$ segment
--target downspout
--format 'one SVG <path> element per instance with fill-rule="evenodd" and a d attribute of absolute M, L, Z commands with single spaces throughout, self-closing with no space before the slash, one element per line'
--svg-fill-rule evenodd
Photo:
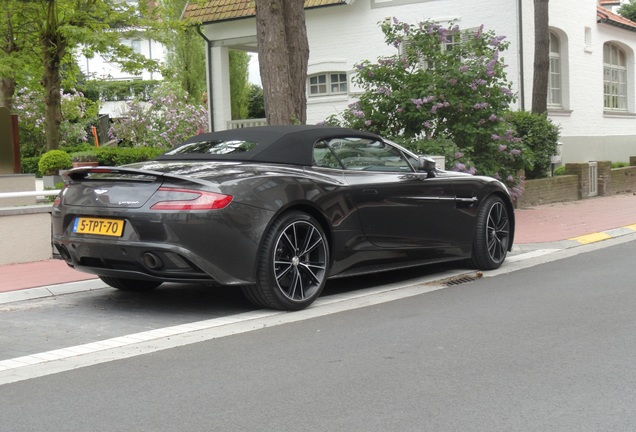
<path fill-rule="evenodd" d="M 214 111 L 213 98 L 212 63 L 211 48 L 212 43 L 205 35 L 202 31 L 200 25 L 197 25 L 196 28 L 197 33 L 205 40 L 206 44 L 207 69 L 208 73 L 208 98 L 209 120 L 209 131 L 214 133 Z"/>
<path fill-rule="evenodd" d="M 523 23 L 522 0 L 518 0 L 518 27 L 519 49 L 519 66 L 520 70 L 519 75 L 520 111 L 525 111 L 525 75 L 524 60 Z"/>

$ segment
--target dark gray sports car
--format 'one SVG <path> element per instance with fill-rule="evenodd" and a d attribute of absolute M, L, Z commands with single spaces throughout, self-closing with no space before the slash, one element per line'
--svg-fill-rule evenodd
<path fill-rule="evenodd" d="M 65 173 L 66 186 L 53 205 L 54 245 L 70 267 L 99 276 L 105 283 L 122 290 L 144 291 L 152 289 L 164 282 L 198 282 L 240 286 L 247 297 L 258 306 L 294 311 L 310 305 L 320 294 L 327 279 L 454 260 L 467 260 L 480 270 L 499 268 L 513 244 L 514 226 L 513 206 L 507 188 L 496 179 L 437 170 L 433 160 L 420 157 L 374 134 L 348 129 L 320 126 L 278 126 L 221 131 L 196 136 L 154 160 L 120 167 L 76 168 Z"/>

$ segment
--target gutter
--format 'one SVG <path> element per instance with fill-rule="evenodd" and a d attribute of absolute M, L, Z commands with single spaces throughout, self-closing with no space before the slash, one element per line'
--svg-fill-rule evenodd
<path fill-rule="evenodd" d="M 211 49 L 212 43 L 204 34 L 201 29 L 201 25 L 196 25 L 196 30 L 199 35 L 205 40 L 206 44 L 207 71 L 208 91 L 209 128 L 209 132 L 214 132 L 214 109 L 213 98 L 214 94 L 213 89 L 213 85 Z"/>

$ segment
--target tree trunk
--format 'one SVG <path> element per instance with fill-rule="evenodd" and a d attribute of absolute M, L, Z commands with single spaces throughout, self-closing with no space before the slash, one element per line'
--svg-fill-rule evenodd
<path fill-rule="evenodd" d="M 13 110 L 13 100 L 15 92 L 15 78 L 2 78 L 0 81 L 0 105 L 8 108 L 11 113 Z"/>
<path fill-rule="evenodd" d="M 547 104 L 549 73 L 549 0 L 534 0 L 535 49 L 534 54 L 534 66 L 532 96 L 532 112 L 542 114 L 547 112 Z"/>
<path fill-rule="evenodd" d="M 12 12 L 10 8 L 4 10 L 3 24 L 4 28 L 4 40 L 2 43 L 2 51 L 6 56 L 10 56 L 18 51 L 18 47 L 15 40 Z M 9 74 L 0 78 L 0 105 L 8 108 L 11 113 L 13 110 L 13 100 L 15 92 L 15 75 Z"/>
<path fill-rule="evenodd" d="M 261 78 L 263 84 L 264 102 L 267 119 L 270 125 L 280 125 L 298 123 L 304 123 L 306 119 L 306 107 L 305 84 L 309 51 L 305 25 L 303 0 L 256 0 L 256 19 L 259 62 Z"/>
<path fill-rule="evenodd" d="M 285 1 L 285 12 L 286 34 L 289 56 L 289 62 L 291 78 L 292 102 L 294 109 L 295 120 L 302 124 L 306 124 L 306 108 L 307 104 L 306 93 L 306 85 L 309 54 L 309 48 L 306 28 L 304 2 L 303 0 Z"/>
<path fill-rule="evenodd" d="M 59 32 L 54 0 L 48 0 L 47 9 L 47 14 L 45 26 L 46 30 L 42 33 L 40 41 L 42 49 L 42 61 L 44 69 L 43 77 L 41 83 L 44 88 L 45 116 L 45 124 L 46 146 L 47 151 L 57 149 L 60 143 L 60 126 L 62 121 L 61 104 L 61 77 L 60 72 L 61 60 L 64 55 L 66 47 L 66 42 Z"/>

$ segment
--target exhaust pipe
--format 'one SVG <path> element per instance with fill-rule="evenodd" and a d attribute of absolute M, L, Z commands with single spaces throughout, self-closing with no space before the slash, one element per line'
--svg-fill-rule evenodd
<path fill-rule="evenodd" d="M 160 257 L 156 254 L 151 252 L 145 252 L 142 257 L 143 263 L 146 267 L 152 270 L 156 270 L 161 268 L 165 265 L 164 264 Z"/>
<path fill-rule="evenodd" d="M 54 243 L 54 245 L 58 251 L 60 255 L 65 261 L 70 262 L 72 261 L 71 256 L 68 250 L 65 246 L 58 243 Z"/>

